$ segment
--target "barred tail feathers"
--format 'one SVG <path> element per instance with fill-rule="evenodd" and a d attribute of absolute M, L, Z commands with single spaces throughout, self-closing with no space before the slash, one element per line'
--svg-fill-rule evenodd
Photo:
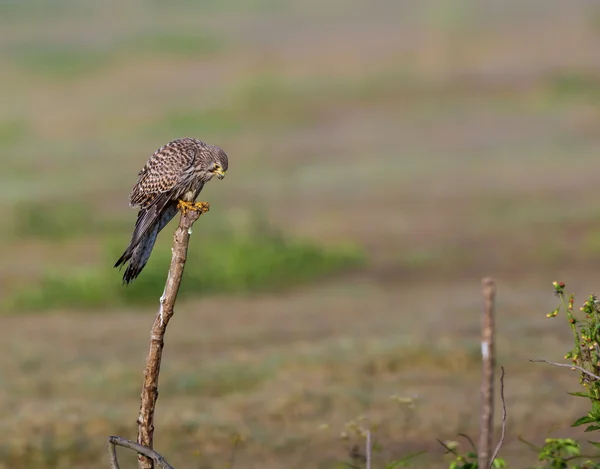
<path fill-rule="evenodd" d="M 138 276 L 145 266 L 148 261 L 159 233 L 171 220 L 177 214 L 177 208 L 175 204 L 170 204 L 165 207 L 157 218 L 154 213 L 149 213 L 143 209 L 139 212 L 131 242 L 128 247 L 116 263 L 114 267 L 118 267 L 130 261 L 123 275 L 123 283 L 128 284 Z M 143 227 L 143 232 L 139 229 Z"/>

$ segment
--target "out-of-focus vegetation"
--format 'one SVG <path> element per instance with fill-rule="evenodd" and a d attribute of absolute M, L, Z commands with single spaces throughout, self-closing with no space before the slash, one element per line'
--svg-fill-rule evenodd
<path fill-rule="evenodd" d="M 542 446 L 546 437 L 581 437 L 570 425 L 586 404 L 566 396 L 573 376 L 527 362 L 532 356 L 558 360 L 571 336 L 538 315 L 553 302 L 547 298 L 548 281 L 560 277 L 586 294 L 597 289 L 600 229 L 597 189 L 600 147 L 598 7 L 584 0 L 547 0 L 372 2 L 251 0 L 150 2 L 24 0 L 0 2 L 0 302 L 4 313 L 0 330 L 0 468 L 105 467 L 105 436 L 115 433 L 132 439 L 149 326 L 166 275 L 173 224 L 164 229 L 147 269 L 126 289 L 113 265 L 129 240 L 135 217 L 126 200 L 140 168 L 155 149 L 175 137 L 194 136 L 223 147 L 231 158 L 226 180 L 208 183 L 202 195 L 212 210 L 195 225 L 181 298 L 169 330 L 157 417 L 156 447 L 177 467 L 219 467 L 229 464 L 233 440 L 239 442 L 235 467 L 334 467 L 342 461 L 364 464 L 350 456 L 362 437 L 351 432 L 359 421 L 377 428 L 377 465 L 425 450 L 427 454 L 410 461 L 413 467 L 442 468 L 443 450 L 434 439 L 455 439 L 458 432 L 476 434 L 479 370 L 479 277 L 492 274 L 499 283 L 498 361 L 506 367 L 510 432 Z M 506 442 L 502 456 L 519 468 L 534 464 L 536 456 L 513 439 Z"/>
<path fill-rule="evenodd" d="M 27 311 L 62 308 L 75 309 L 155 302 L 164 285 L 171 256 L 172 237 L 168 229 L 163 232 L 143 275 L 126 288 L 118 281 L 120 274 L 112 266 L 127 245 L 132 222 L 125 223 L 122 218 L 112 219 L 107 213 L 99 213 L 79 203 L 42 202 L 38 203 L 24 203 L 15 207 L 12 239 L 49 242 L 68 247 L 70 243 L 85 237 L 100 238 L 104 244 L 103 250 L 97 261 L 88 266 L 64 265 L 49 270 L 34 284 L 23 285 L 6 297 L 4 305 L 6 311 Z M 198 241 L 194 241 L 189 252 L 185 275 L 180 292 L 180 298 L 211 294 L 247 294 L 272 291 L 324 278 L 363 266 L 365 262 L 364 254 L 356 245 L 339 243 L 328 247 L 322 247 L 311 241 L 293 238 L 274 227 L 258 214 L 251 214 L 239 222 L 227 221 L 224 217 L 210 213 L 198 224 Z"/>
<path fill-rule="evenodd" d="M 178 298 L 184 298 L 196 295 L 254 293 L 276 290 L 286 286 L 299 285 L 346 270 L 361 266 L 364 261 L 363 253 L 354 246 L 337 246 L 322 248 L 310 242 L 286 238 L 282 233 L 267 226 L 257 225 L 238 233 L 233 226 L 223 228 L 222 234 L 205 237 L 194 243 L 189 251 L 184 278 Z M 84 268 L 68 267 L 46 274 L 36 285 L 24 287 L 7 300 L 8 310 L 20 311 L 63 308 L 74 309 L 154 302 L 164 286 L 170 261 L 169 241 L 161 243 L 141 276 L 127 288 L 115 281 L 115 272 L 112 265 L 123 249 L 114 245 L 96 266 Z M 56 218 L 48 219 L 44 215 L 36 217 L 51 234 L 68 236 L 71 232 L 62 233 L 62 227 L 77 226 L 83 220 L 73 219 L 60 220 L 73 223 L 54 225 Z M 91 220 L 86 229 L 94 228 L 94 224 Z"/>

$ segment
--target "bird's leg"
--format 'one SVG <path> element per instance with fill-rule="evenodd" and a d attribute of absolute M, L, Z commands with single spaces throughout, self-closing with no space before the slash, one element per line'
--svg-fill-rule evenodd
<path fill-rule="evenodd" d="M 192 211 L 196 211 L 201 213 L 205 213 L 209 211 L 209 206 L 208 202 L 187 202 L 179 199 L 178 203 L 177 208 L 181 210 L 184 215 L 188 210 Z"/>

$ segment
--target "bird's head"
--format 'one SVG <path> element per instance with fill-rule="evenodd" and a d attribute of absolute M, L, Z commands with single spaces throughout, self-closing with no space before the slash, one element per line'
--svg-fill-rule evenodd
<path fill-rule="evenodd" d="M 228 168 L 228 156 L 222 149 L 216 146 L 207 145 L 207 148 L 200 155 L 201 161 L 201 165 L 200 165 L 203 178 L 207 182 L 216 175 L 219 179 L 223 179 Z"/>

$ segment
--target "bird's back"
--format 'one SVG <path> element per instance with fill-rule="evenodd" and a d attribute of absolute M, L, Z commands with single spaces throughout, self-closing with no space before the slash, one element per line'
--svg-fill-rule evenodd
<path fill-rule="evenodd" d="M 157 195 L 168 191 L 180 184 L 185 184 L 188 174 L 187 170 L 192 166 L 197 150 L 206 144 L 196 139 L 190 138 L 181 138 L 168 143 L 155 151 L 138 174 L 138 180 L 130 195 L 130 206 L 146 207 L 152 203 Z"/>

